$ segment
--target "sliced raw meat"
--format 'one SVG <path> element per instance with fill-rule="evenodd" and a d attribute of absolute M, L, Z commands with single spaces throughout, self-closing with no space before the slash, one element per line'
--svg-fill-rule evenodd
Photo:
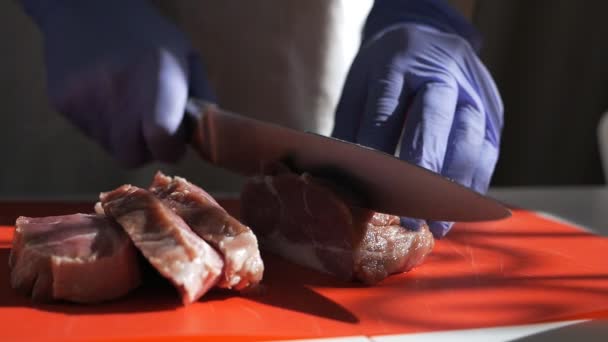
<path fill-rule="evenodd" d="M 9 261 L 12 287 L 31 296 L 36 301 L 64 300 L 82 303 L 92 303 L 110 300 L 123 296 L 141 283 L 141 273 L 136 249 L 122 229 L 113 221 L 101 215 L 75 214 L 71 215 L 38 218 L 20 217 L 16 220 L 16 228 Z"/>
<path fill-rule="evenodd" d="M 183 220 L 149 191 L 129 185 L 124 185 L 114 190 L 100 195 L 101 204 L 107 216 L 112 217 L 122 226 L 136 246 L 150 263 L 161 275 L 170 280 L 180 293 L 184 304 L 188 304 L 197 300 L 218 282 L 223 269 L 223 262 L 220 255 L 210 246 L 193 232 Z"/>
<path fill-rule="evenodd" d="M 400 225 L 399 217 L 378 213 L 370 213 L 363 220 L 366 226 L 363 236 L 354 254 L 354 272 L 356 278 L 366 283 L 371 284 L 381 281 L 392 274 L 406 272 L 421 264 L 432 250 L 434 244 L 434 240 L 429 228 L 425 225 L 415 232 L 408 230 Z"/>
<path fill-rule="evenodd" d="M 264 271 L 264 265 L 261 258 L 256 237 L 251 230 L 229 214 L 206 192 L 183 178 L 177 177 L 171 178 L 159 172 L 155 175 L 150 190 L 181 217 L 190 227 L 194 232 L 221 252 L 224 258 L 224 272 L 218 286 L 228 288 L 242 289 L 260 282 Z"/>
<path fill-rule="evenodd" d="M 427 226 L 423 226 L 417 231 L 411 231 L 400 226 L 398 217 L 349 206 L 347 202 L 348 198 L 331 186 L 306 174 L 298 175 L 281 166 L 274 165 L 265 171 L 264 175 L 252 178 L 247 182 L 241 195 L 241 219 L 252 228 L 260 240 L 261 246 L 293 262 L 346 279 L 357 279 L 368 284 L 373 284 L 394 273 L 406 272 L 421 263 L 434 247 L 434 240 Z"/>

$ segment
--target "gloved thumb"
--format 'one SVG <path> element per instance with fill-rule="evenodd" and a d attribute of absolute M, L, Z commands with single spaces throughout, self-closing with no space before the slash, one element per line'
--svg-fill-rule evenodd
<path fill-rule="evenodd" d="M 193 53 L 188 56 L 186 61 L 178 61 L 170 54 L 161 54 L 159 80 L 159 87 L 154 121 L 144 124 L 144 134 L 150 151 L 155 159 L 164 162 L 176 162 L 184 155 L 188 138 L 188 131 L 183 124 L 187 100 L 192 97 L 209 101 L 215 101 L 215 97 L 212 92 L 206 77 L 206 72 L 198 55 Z"/>
<path fill-rule="evenodd" d="M 216 103 L 216 97 L 209 84 L 203 64 L 199 55 L 195 53 L 191 53 L 188 57 L 188 68 L 189 72 L 188 77 L 188 103 L 192 100 L 203 100 Z M 178 134 L 188 143 L 191 141 L 195 128 L 197 124 L 195 119 L 186 113 L 179 128 Z"/>
<path fill-rule="evenodd" d="M 177 162 L 185 153 L 186 142 L 179 129 L 183 119 L 188 93 L 187 73 L 185 69 L 187 61 L 181 60 L 168 51 L 160 51 L 153 62 L 158 64 L 157 68 L 151 68 L 147 70 L 158 70 L 156 88 L 152 113 L 143 113 L 144 117 L 142 128 L 147 147 L 154 159 L 164 162 Z"/>

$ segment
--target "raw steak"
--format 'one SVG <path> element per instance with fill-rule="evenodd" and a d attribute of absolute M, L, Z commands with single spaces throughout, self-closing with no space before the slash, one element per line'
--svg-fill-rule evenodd
<path fill-rule="evenodd" d="M 296 263 L 349 280 L 356 279 L 368 284 L 373 284 L 394 273 L 405 272 L 422 263 L 434 246 L 434 240 L 427 226 L 424 226 L 417 231 L 410 231 L 400 226 L 398 217 L 350 206 L 345 202 L 349 199 L 335 188 L 306 174 L 298 175 L 280 165 L 273 165 L 260 176 L 252 178 L 246 184 L 241 195 L 241 219 L 252 228 L 260 240 L 262 247 Z"/>
<path fill-rule="evenodd" d="M 105 301 L 121 297 L 139 285 L 141 281 L 141 275 L 136 249 L 122 229 L 110 219 L 100 215 L 74 214 L 70 215 L 38 218 L 19 217 L 16 221 L 16 228 L 9 261 L 12 287 L 31 296 L 36 301 L 64 300 L 82 303 L 92 303 Z"/>
<path fill-rule="evenodd" d="M 136 246 L 155 269 L 166 278 L 170 280 L 178 290 L 185 305 L 197 300 L 218 282 L 223 269 L 223 262 L 220 255 L 210 246 L 193 232 L 183 220 L 149 191 L 129 185 L 124 185 L 114 190 L 100 195 L 101 204 L 106 214 L 115 219 L 122 226 Z"/>
<path fill-rule="evenodd" d="M 227 213 L 208 193 L 184 179 L 179 177 L 170 178 L 157 171 L 150 190 L 183 219 L 194 232 L 221 252 L 224 258 L 224 271 L 218 286 L 228 288 L 242 289 L 260 282 L 264 271 L 264 266 L 259 252 L 257 238 L 249 228 Z"/>

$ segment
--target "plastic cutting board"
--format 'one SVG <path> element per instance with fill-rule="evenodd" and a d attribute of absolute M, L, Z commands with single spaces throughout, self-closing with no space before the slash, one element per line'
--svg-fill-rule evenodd
<path fill-rule="evenodd" d="M 143 286 L 124 299 L 102 305 L 90 306 L 63 304 L 33 306 L 28 299 L 17 294 L 9 287 L 7 263 L 13 227 L 0 227 L 0 341 L 122 341 L 261 340 L 392 334 L 508 325 L 591 317 L 608 317 L 608 239 L 586 233 L 574 227 L 543 218 L 533 213 L 515 210 L 513 217 L 503 221 L 456 225 L 446 239 L 439 241 L 426 263 L 409 273 L 391 277 L 373 288 L 334 280 L 328 276 L 302 268 L 268 255 L 264 255 L 266 266 L 263 291 L 257 294 L 239 295 L 229 292 L 216 291 L 207 295 L 199 302 L 187 307 L 182 307 L 174 290 L 161 280 Z M 89 204 L 24 203 L 0 204 L 0 218 L 13 220 L 17 214 L 33 216 L 75 212 L 90 208 Z M 237 213 L 239 204 L 234 201 L 219 201 L 230 211 Z"/>

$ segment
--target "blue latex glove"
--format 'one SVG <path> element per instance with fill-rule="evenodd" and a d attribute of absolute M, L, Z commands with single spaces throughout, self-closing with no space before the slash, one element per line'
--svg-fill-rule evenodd
<path fill-rule="evenodd" d="M 481 193 L 486 192 L 497 161 L 503 121 L 503 105 L 493 80 L 475 52 L 474 46 L 479 46 L 478 38 L 470 25 L 442 1 L 420 0 L 377 0 L 366 25 L 363 44 L 350 70 L 336 114 L 333 136 L 345 140 L 355 142 L 393 154 L 398 153 L 401 158 L 433 171 Z M 436 238 L 444 237 L 452 227 L 452 222 L 428 222 L 431 230 Z M 402 223 L 407 227 L 420 226 L 420 220 L 403 218 Z"/>
<path fill-rule="evenodd" d="M 124 166 L 138 166 L 152 160 L 171 162 L 177 161 L 185 152 L 186 140 L 181 125 L 188 95 L 211 100 L 211 96 L 202 65 L 185 36 L 143 0 L 115 0 L 93 1 L 65 0 L 22 0 L 22 5 L 43 33 L 48 88 L 50 99 L 56 110 L 63 114 L 87 135 L 99 143 Z"/>

